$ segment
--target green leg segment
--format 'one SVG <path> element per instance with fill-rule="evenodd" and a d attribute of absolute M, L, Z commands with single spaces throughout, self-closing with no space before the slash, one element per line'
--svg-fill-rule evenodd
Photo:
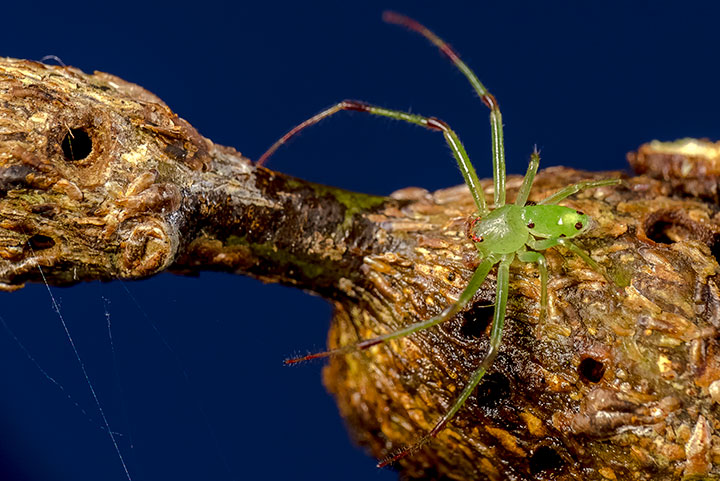
<path fill-rule="evenodd" d="M 584 181 L 566 187 L 539 202 L 538 205 L 550 205 L 555 204 L 580 191 L 585 189 L 618 184 L 623 181 L 620 179 L 605 179 L 607 180 L 593 181 Z"/>
<path fill-rule="evenodd" d="M 594 270 L 604 276 L 604 277 L 609 283 L 618 288 L 625 287 L 621 285 L 607 273 L 607 271 L 589 256 L 586 252 L 571 241 L 567 239 L 558 239 L 558 243 L 566 248 L 581 258 Z"/>
<path fill-rule="evenodd" d="M 497 356 L 502 337 L 509 286 L 509 267 L 514 258 L 514 254 L 507 254 L 502 257 L 498 269 L 495 306 L 493 323 L 491 329 L 489 348 L 479 367 L 472 374 L 468 383 L 452 406 L 438 422 L 430 432 L 413 445 L 378 463 L 378 467 L 383 467 L 393 463 L 416 451 L 439 433 L 461 408 L 477 386 Z"/>
<path fill-rule="evenodd" d="M 527 171 L 523 180 L 523 183 L 518 193 L 515 204 L 523 207 L 526 203 L 539 165 L 540 157 L 536 148 L 531 155 Z"/>
<path fill-rule="evenodd" d="M 427 436 L 431 437 L 436 436 L 445 426 L 450 419 L 455 415 L 475 389 L 493 362 L 497 355 L 501 341 L 504 324 L 509 287 L 509 267 L 514 257 L 514 254 L 508 254 L 502 259 L 498 268 L 495 306 L 493 323 L 491 328 L 489 348 L 480 365 L 472 375 L 469 381 L 453 405 L 430 432 Z"/>
<path fill-rule="evenodd" d="M 557 239 L 542 239 L 528 242 L 528 246 L 534 250 L 544 250 L 557 245 L 561 245 L 569 250 L 579 257 L 594 270 L 599 273 L 611 284 L 618 287 L 625 287 L 618 284 L 615 279 L 609 276 L 606 270 L 594 260 L 582 249 L 568 239 L 562 238 Z"/>
<path fill-rule="evenodd" d="M 502 118 L 498 103 L 494 97 L 479 80 L 475 73 L 462 61 L 457 53 L 444 41 L 420 23 L 408 17 L 392 12 L 385 12 L 383 18 L 386 22 L 400 25 L 423 36 L 440 49 L 468 80 L 482 101 L 491 111 L 490 117 L 493 164 L 494 194 L 494 201 L 495 209 L 505 204 L 505 158 Z"/>
<path fill-rule="evenodd" d="M 527 245 L 532 249 L 536 251 L 546 250 L 547 249 L 558 245 L 560 239 L 555 238 L 545 239 L 532 239 L 532 238 L 528 240 Z"/>
<path fill-rule="evenodd" d="M 470 190 L 480 215 L 484 216 L 489 212 L 482 187 L 475 170 L 464 147 L 456 133 L 444 122 L 438 119 L 380 107 L 353 100 L 345 100 L 306 120 L 292 129 L 272 145 L 257 161 L 255 165 L 261 165 L 282 145 L 302 130 L 317 123 L 323 119 L 344 110 L 357 111 L 390 118 L 422 126 L 429 129 L 442 132 L 454 155 L 466 183 Z"/>
<path fill-rule="evenodd" d="M 490 96 L 492 103 L 486 103 L 491 109 L 490 117 L 493 164 L 494 196 L 494 205 L 496 209 L 505 205 L 506 195 L 506 173 L 503 130 L 501 113 L 494 97 Z"/>
<path fill-rule="evenodd" d="M 401 338 L 444 322 L 450 319 L 466 306 L 483 283 L 493 265 L 499 261 L 495 258 L 489 257 L 480 263 L 465 289 L 461 293 L 457 301 L 446 308 L 438 315 L 423 321 L 411 324 L 402 329 L 346 346 L 335 349 L 286 360 L 285 364 L 293 364 L 299 362 L 359 351 L 391 340 Z"/>

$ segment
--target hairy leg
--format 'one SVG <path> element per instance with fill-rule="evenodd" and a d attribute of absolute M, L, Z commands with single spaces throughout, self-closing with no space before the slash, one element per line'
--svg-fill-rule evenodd
<path fill-rule="evenodd" d="M 411 324 L 399 330 L 392 332 L 354 344 L 327 351 L 321 352 L 286 360 L 285 364 L 292 364 L 313 359 L 328 357 L 334 355 L 346 354 L 366 349 L 393 339 L 401 338 L 449 320 L 468 304 L 474 295 L 481 286 L 493 265 L 499 261 L 494 258 L 485 258 L 480 264 L 456 302 L 447 307 L 438 315 L 423 321 Z"/>
<path fill-rule="evenodd" d="M 529 164 L 521 187 L 518 193 L 515 204 L 523 207 L 526 203 L 537 171 L 538 170 L 540 157 L 536 147 L 531 155 Z"/>
<path fill-rule="evenodd" d="M 344 100 L 297 125 L 272 145 L 257 161 L 256 165 L 260 166 L 282 145 L 295 135 L 304 129 L 317 123 L 321 120 L 344 110 L 364 112 L 369 114 L 391 118 L 422 126 L 431 130 L 442 132 L 457 162 L 466 183 L 470 190 L 480 215 L 485 215 L 489 212 L 487 207 L 483 190 L 469 157 L 456 133 L 444 122 L 436 118 L 423 116 L 395 110 L 388 109 L 353 100 Z"/>
<path fill-rule="evenodd" d="M 490 109 L 491 136 L 493 165 L 494 193 L 494 202 L 495 208 L 505 205 L 505 157 L 502 118 L 498 103 L 494 97 L 479 80 L 475 73 L 462 61 L 457 53 L 443 40 L 417 21 L 403 15 L 388 11 L 383 13 L 383 19 L 389 23 L 400 25 L 423 36 L 440 49 L 443 54 L 456 66 L 467 79 L 484 104 Z"/>
<path fill-rule="evenodd" d="M 502 337 L 509 286 L 509 266 L 514 258 L 514 254 L 506 254 L 501 260 L 498 269 L 494 316 L 491 330 L 489 348 L 479 367 L 474 372 L 469 381 L 452 406 L 435 425 L 432 430 L 417 442 L 394 455 L 380 462 L 377 467 L 384 467 L 397 461 L 416 451 L 443 430 L 447 424 L 461 408 L 477 386 L 497 356 Z"/>
<path fill-rule="evenodd" d="M 573 194 L 585 189 L 618 184 L 623 181 L 620 179 L 604 179 L 606 180 L 594 181 L 584 181 L 566 187 L 539 202 L 538 205 L 547 205 L 556 204 Z"/>

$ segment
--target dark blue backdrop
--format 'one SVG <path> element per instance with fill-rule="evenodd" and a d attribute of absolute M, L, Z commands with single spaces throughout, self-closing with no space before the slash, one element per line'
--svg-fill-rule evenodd
<path fill-rule="evenodd" d="M 541 147 L 544 166 L 561 164 L 590 169 L 624 169 L 626 152 L 653 138 L 718 137 L 718 8 L 683 3 L 683 7 L 651 2 L 581 6 L 576 2 L 467 2 L 371 1 L 228 4 L 209 0 L 195 3 L 107 2 L 107 6 L 69 2 L 4 3 L 0 25 L 0 55 L 38 59 L 51 53 L 86 71 L 105 70 L 150 89 L 213 141 L 233 146 L 254 159 L 292 125 L 343 97 L 439 116 L 457 129 L 482 177 L 490 176 L 488 112 L 456 71 L 422 38 L 380 21 L 381 10 L 389 8 L 416 17 L 451 42 L 497 97 L 503 110 L 510 172 L 523 173 L 533 143 Z M 332 400 L 321 385 L 321 362 L 287 369 L 280 363 L 285 356 L 323 347 L 331 309 L 321 300 L 293 290 L 228 275 L 208 274 L 188 279 L 165 275 L 143 282 L 82 285 L 54 290 L 89 373 L 134 480 L 229 480 L 254 479 L 393 480 L 395 473 L 374 469 L 374 462 L 351 443 Z M 61 391 L 32 363 L 8 331 L 0 327 L 0 480 L 126 480 L 53 308 L 44 286 L 30 286 L 19 292 L 0 295 L 0 314 L 41 367 L 64 387 Z M 316 181 L 380 195 L 411 184 L 436 189 L 462 182 L 441 136 L 395 122 L 344 114 L 307 132 L 271 159 L 270 167 Z M 114 351 L 107 337 L 110 320 Z"/>

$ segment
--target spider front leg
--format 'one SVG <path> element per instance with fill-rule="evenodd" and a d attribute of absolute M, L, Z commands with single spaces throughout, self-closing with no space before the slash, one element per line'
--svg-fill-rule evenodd
<path fill-rule="evenodd" d="M 582 259 L 594 270 L 599 273 L 613 286 L 619 291 L 620 288 L 625 286 L 620 284 L 608 274 L 606 269 L 601 266 L 586 253 L 586 252 L 571 241 L 567 239 L 558 239 L 558 243 L 562 245 Z"/>
<path fill-rule="evenodd" d="M 456 133 L 444 122 L 436 118 L 423 116 L 372 105 L 362 102 L 351 100 L 344 100 L 297 125 L 272 145 L 257 161 L 256 165 L 260 166 L 284 143 L 302 130 L 317 123 L 321 120 L 344 110 L 364 112 L 373 115 L 382 116 L 422 126 L 431 130 L 442 132 L 459 166 L 464 179 L 472 195 L 480 215 L 486 215 L 489 211 L 487 207 L 483 190 L 474 168 L 465 149 Z M 504 184 L 504 161 L 503 163 L 503 186 Z"/>
<path fill-rule="evenodd" d="M 613 286 L 621 287 L 616 280 L 609 276 L 606 270 L 593 259 L 582 249 L 568 239 L 564 238 L 551 238 L 549 239 L 529 240 L 528 245 L 534 250 L 544 250 L 559 245 L 561 245 L 569 250 L 582 259 L 589 266 L 595 271 L 600 274 Z"/>
<path fill-rule="evenodd" d="M 436 424 L 431 431 L 417 442 L 394 455 L 378 463 L 378 467 L 385 467 L 417 451 L 431 439 L 438 435 L 461 408 L 477 386 L 497 356 L 502 338 L 509 287 L 509 267 L 516 255 L 512 253 L 501 256 L 499 267 L 498 267 L 495 305 L 488 349 L 479 367 L 473 372 L 468 383 L 451 407 Z"/>
<path fill-rule="evenodd" d="M 385 11 L 383 15 L 383 20 L 389 23 L 400 25 L 423 36 L 438 48 L 458 69 L 467 79 L 481 100 L 490 110 L 490 115 L 492 150 L 494 191 L 494 208 L 502 207 L 505 203 L 506 191 L 505 187 L 506 173 L 502 117 L 497 100 L 480 81 L 475 73 L 461 59 L 451 46 L 423 25 L 411 18 L 391 11 Z"/>
<path fill-rule="evenodd" d="M 594 181 L 583 181 L 566 187 L 537 203 L 537 205 L 553 205 L 558 203 L 571 195 L 572 195 L 585 189 L 618 184 L 623 181 L 620 179 L 604 179 L 606 180 Z"/>

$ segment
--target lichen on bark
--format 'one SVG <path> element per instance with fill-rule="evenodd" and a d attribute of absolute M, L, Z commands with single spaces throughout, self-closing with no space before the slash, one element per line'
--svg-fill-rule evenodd
<path fill-rule="evenodd" d="M 479 259 L 465 232 L 474 204 L 464 185 L 434 192 L 411 187 L 381 198 L 318 185 L 258 167 L 232 149 L 213 144 L 148 91 L 113 76 L 9 59 L 0 59 L 0 287 L 9 291 L 40 279 L 40 266 L 49 283 L 65 285 L 86 280 L 147 277 L 168 269 L 181 274 L 211 269 L 233 272 L 317 292 L 335 305 L 335 319 L 328 338 L 331 347 L 347 345 L 435 315 L 458 297 Z M 639 175 L 625 178 L 623 184 L 585 191 L 566 202 L 590 215 L 596 224 L 577 241 L 625 287 L 619 292 L 575 256 L 557 247 L 546 251 L 550 269 L 550 310 L 544 319 L 539 318 L 539 278 L 533 265 L 513 263 L 504 344 L 491 372 L 452 422 L 433 442 L 397 465 L 406 478 L 604 480 L 717 479 L 720 475 L 720 373 L 718 263 L 717 144 L 690 141 L 648 144 L 629 157 Z M 450 405 L 487 348 L 487 329 L 495 291 L 493 274 L 466 309 L 446 324 L 362 352 L 331 358 L 323 375 L 357 441 L 379 458 L 413 442 L 428 431 Z M 578 180 L 606 178 L 613 175 L 553 167 L 538 173 L 530 200 L 537 200 Z M 508 177 L 508 197 L 512 200 L 522 179 Z"/>

